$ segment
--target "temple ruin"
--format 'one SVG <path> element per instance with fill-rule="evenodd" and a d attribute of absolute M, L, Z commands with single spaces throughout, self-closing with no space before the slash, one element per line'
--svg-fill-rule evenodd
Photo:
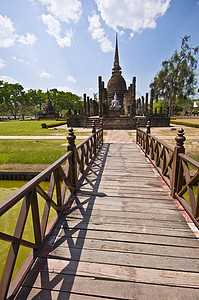
<path fill-rule="evenodd" d="M 68 121 L 68 126 L 77 127 L 91 127 L 93 120 L 98 124 L 102 119 L 103 123 L 104 129 L 135 129 L 138 121 L 139 121 L 140 126 L 145 126 L 148 120 L 151 120 L 151 125 L 155 127 L 162 126 L 169 126 L 170 122 L 170 118 L 166 115 L 162 113 L 162 108 L 158 113 L 156 109 L 153 113 L 154 94 L 153 89 L 150 92 L 150 100 L 148 92 L 147 94 L 137 99 L 136 94 L 136 77 L 133 77 L 132 82 L 128 88 L 126 86 L 126 82 L 122 75 L 122 70 L 119 63 L 119 56 L 117 34 L 116 37 L 116 41 L 114 61 L 111 78 L 110 78 L 106 88 L 101 76 L 98 77 L 98 102 L 89 98 L 85 93 L 83 96 L 84 106 L 83 113 L 75 114 L 68 116 L 67 123 Z"/>

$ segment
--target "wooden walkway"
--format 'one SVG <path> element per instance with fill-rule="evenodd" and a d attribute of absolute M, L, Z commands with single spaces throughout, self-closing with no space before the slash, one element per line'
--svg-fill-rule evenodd
<path fill-rule="evenodd" d="M 95 299 L 199 299 L 199 243 L 190 229 L 182 215 L 174 204 L 172 199 L 169 195 L 169 189 L 158 180 L 157 174 L 146 160 L 135 144 L 121 144 L 105 144 L 94 162 L 84 183 L 74 200 L 73 206 L 70 212 L 66 209 L 53 232 L 48 243 L 44 248 L 32 269 L 29 273 L 16 299 L 76 299 L 80 300 Z"/>

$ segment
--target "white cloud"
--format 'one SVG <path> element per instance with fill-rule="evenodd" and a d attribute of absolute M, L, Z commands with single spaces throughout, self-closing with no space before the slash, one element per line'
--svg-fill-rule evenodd
<path fill-rule="evenodd" d="M 88 20 L 90 25 L 89 26 L 89 30 L 91 33 L 93 39 L 97 40 L 100 44 L 100 46 L 103 52 L 108 52 L 113 50 L 112 43 L 108 39 L 103 28 L 102 27 L 100 21 L 100 16 L 95 13 L 97 12 L 93 12 L 91 16 L 88 16 Z"/>
<path fill-rule="evenodd" d="M 25 45 L 29 45 L 33 46 L 35 43 L 37 39 L 34 34 L 28 33 L 25 34 L 27 35 L 18 35 L 15 30 L 15 28 L 12 21 L 6 16 L 4 16 L 0 15 L 0 47 L 4 48 L 13 47 L 16 41 Z"/>
<path fill-rule="evenodd" d="M 76 23 L 78 22 L 80 18 L 82 13 L 82 9 L 81 2 L 78 0 L 40 0 L 41 4 L 45 5 L 47 6 L 47 10 L 49 14 L 44 14 L 41 16 L 44 24 L 47 25 L 47 33 L 55 38 L 57 42 L 60 47 L 70 47 L 72 42 L 73 32 L 70 26 L 67 30 L 66 29 L 64 34 L 62 34 L 64 25 L 72 23 Z"/>
<path fill-rule="evenodd" d="M 16 83 L 20 83 L 20 82 L 15 80 L 14 78 L 4 75 L 2 75 L 1 77 L 0 75 L 0 80 L 4 80 L 2 81 L 15 84 Z"/>
<path fill-rule="evenodd" d="M 24 63 L 28 65 L 31 64 L 29 62 L 24 60 L 25 59 L 19 58 L 18 58 L 15 56 L 11 57 L 14 58 L 12 59 L 21 63 Z"/>
<path fill-rule="evenodd" d="M 64 47 L 70 47 L 71 45 L 73 33 L 71 28 L 65 32 L 65 36 L 63 38 L 61 35 L 61 31 L 62 27 L 60 22 L 55 17 L 50 14 L 46 15 L 42 15 L 42 19 L 44 24 L 47 25 L 47 33 L 52 36 L 56 39 L 58 45 L 63 48 Z"/>
<path fill-rule="evenodd" d="M 66 81 L 74 83 L 78 82 L 77 81 L 73 76 L 69 75 L 66 77 Z"/>
<path fill-rule="evenodd" d="M 142 32 L 143 29 L 150 28 L 155 28 L 157 24 L 156 23 L 156 19 L 161 16 L 165 14 L 170 5 L 170 0 L 122 0 L 124 1 L 118 0 L 113 0 L 109 1 L 105 0 L 95 0 L 97 6 L 102 18 L 106 25 L 110 27 L 116 31 L 120 31 L 120 28 L 125 29 L 129 29 L 132 31 L 131 36 L 136 32 Z"/>
<path fill-rule="evenodd" d="M 61 87 L 57 87 L 57 89 L 58 91 L 71 92 L 73 93 L 72 89 L 69 87 L 63 86 L 59 86 Z"/>
<path fill-rule="evenodd" d="M 82 11 L 81 1 L 77 0 L 40 0 L 40 1 L 43 5 L 47 5 L 47 11 L 61 21 L 66 23 L 70 23 L 71 21 L 75 23 L 77 23 L 81 17 Z"/>
<path fill-rule="evenodd" d="M 0 59 L 0 68 L 2 68 L 6 66 L 6 64 L 4 60 L 2 59 Z"/>
<path fill-rule="evenodd" d="M 19 36 L 18 41 L 19 42 L 25 45 L 28 45 L 33 46 L 36 42 L 37 39 L 35 35 L 33 34 L 27 33 L 26 36 L 24 35 Z"/>
<path fill-rule="evenodd" d="M 44 71 L 40 73 L 40 77 L 43 78 L 52 78 L 53 76 L 53 75 L 45 71 Z"/>
<path fill-rule="evenodd" d="M 6 16 L 5 17 L 1 15 L 0 16 L 0 47 L 6 48 L 11 47 L 14 45 L 15 41 L 15 29 L 11 20 Z"/>

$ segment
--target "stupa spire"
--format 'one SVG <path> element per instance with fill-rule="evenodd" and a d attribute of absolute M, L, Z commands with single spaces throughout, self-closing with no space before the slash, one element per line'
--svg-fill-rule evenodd
<path fill-rule="evenodd" d="M 116 40 L 115 55 L 114 62 L 114 66 L 112 70 L 113 70 L 113 73 L 119 73 L 117 72 L 121 73 L 121 68 L 119 64 L 119 60 L 118 47 L 117 32 L 116 34 Z"/>

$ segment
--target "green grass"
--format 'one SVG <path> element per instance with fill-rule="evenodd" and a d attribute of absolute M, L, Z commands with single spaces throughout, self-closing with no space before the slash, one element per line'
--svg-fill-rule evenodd
<path fill-rule="evenodd" d="M 183 197 L 187 202 L 190 206 L 190 203 L 188 191 L 186 191 L 183 196 Z M 197 186 L 192 186 L 195 197 L 197 198 L 198 188 Z"/>
<path fill-rule="evenodd" d="M 0 165 L 13 164 L 52 164 L 63 155 L 67 152 L 67 146 L 62 146 L 60 145 L 65 144 L 65 140 L 39 140 L 39 142 L 35 142 L 34 140 L 0 140 Z M 79 144 L 83 140 L 78 140 L 77 143 Z"/>
<path fill-rule="evenodd" d="M 43 136 L 54 135 L 58 134 L 67 135 L 67 131 L 64 129 L 58 129 L 56 130 L 52 129 L 42 128 L 41 124 L 43 123 L 50 124 L 54 123 L 57 121 L 47 120 L 41 120 L 39 121 L 33 120 L 31 121 L 18 121 L 0 122 L 0 135 L 3 136 L 35 136 L 39 135 Z"/>
<path fill-rule="evenodd" d="M 55 131 L 54 129 L 42 128 L 41 124 L 46 122 L 47 126 L 53 123 L 55 123 L 56 125 L 56 120 L 39 120 L 41 121 L 32 120 L 30 121 L 18 121 L 0 122 L 0 136 L 50 136 L 54 135 L 67 136 L 69 132 L 65 129 L 63 129 L 56 127 Z M 92 132 L 92 130 L 91 130 L 87 132 L 81 132 L 81 127 L 80 130 L 75 130 L 74 132 L 76 136 L 90 136 Z M 104 135 L 107 135 L 107 132 L 104 132 Z M 58 121 L 57 121 L 58 124 L 60 122 Z"/>

